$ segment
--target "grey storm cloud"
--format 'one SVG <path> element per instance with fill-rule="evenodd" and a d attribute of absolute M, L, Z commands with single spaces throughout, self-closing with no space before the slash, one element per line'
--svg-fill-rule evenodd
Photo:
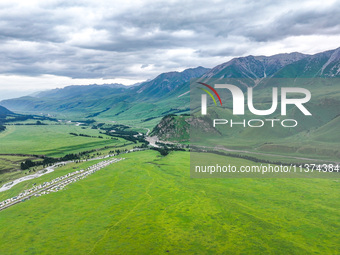
<path fill-rule="evenodd" d="M 33 76 L 48 74 L 78 78 L 147 77 L 174 68 L 216 63 L 215 57 L 226 58 L 251 53 L 250 48 L 264 42 L 274 42 L 291 36 L 340 34 L 340 5 L 338 1 L 324 6 L 320 2 L 320 8 L 316 8 L 314 4 L 309 7 L 308 1 L 202 1 L 184 0 L 180 1 L 33 1 L 21 6 L 20 1 L 0 3 L 0 73 Z"/>
<path fill-rule="evenodd" d="M 340 5 L 334 5 L 326 9 L 316 10 L 304 10 L 290 11 L 277 17 L 271 22 L 263 26 L 257 26 L 249 27 L 244 34 L 250 38 L 259 41 L 278 40 L 290 36 L 308 35 L 317 34 L 321 35 L 334 34 L 340 34 Z"/>

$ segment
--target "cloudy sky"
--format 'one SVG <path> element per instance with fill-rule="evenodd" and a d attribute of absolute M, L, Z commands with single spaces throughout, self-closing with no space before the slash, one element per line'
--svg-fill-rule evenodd
<path fill-rule="evenodd" d="M 229 60 L 234 57 L 249 55 L 271 55 L 280 53 L 297 51 L 310 54 L 340 47 L 340 0 L 307 1 L 285 0 L 279 1 L 257 0 L 248 1 L 210 0 L 169 0 L 165 1 L 147 0 L 114 0 L 110 1 L 100 0 L 68 0 L 64 1 L 54 0 L 0 0 L 0 99 L 12 96 L 14 90 L 19 95 L 33 91 L 65 86 L 73 84 L 85 84 L 122 83 L 128 85 L 154 77 L 160 73 L 175 70 L 179 71 L 195 66 L 213 67 Z"/>

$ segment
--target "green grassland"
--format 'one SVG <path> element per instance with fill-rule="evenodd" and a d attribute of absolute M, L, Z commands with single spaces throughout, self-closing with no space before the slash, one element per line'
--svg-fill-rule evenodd
<path fill-rule="evenodd" d="M 116 140 L 104 134 L 100 134 L 98 130 L 89 128 L 83 129 L 79 126 L 71 125 L 56 125 L 28 126 L 20 126 L 8 125 L 6 130 L 0 134 L 0 153 L 5 154 L 29 154 L 44 155 L 54 157 L 59 157 L 71 153 L 76 153 L 87 150 L 108 146 L 123 145 L 126 141 L 119 138 Z M 70 133 L 85 134 L 91 136 L 95 136 L 95 138 L 91 137 L 75 136 L 68 134 Z M 102 136 L 104 138 L 98 138 L 98 136 Z"/>
<path fill-rule="evenodd" d="M 15 168 L 20 169 L 20 164 L 23 160 L 23 157 L 17 156 L 11 156 L 5 155 L 7 156 L 0 156 L 0 173 L 3 173 L 7 171 L 8 170 Z"/>
<path fill-rule="evenodd" d="M 121 138 L 117 138 L 111 139 L 111 136 L 100 133 L 98 129 L 93 129 L 87 126 L 77 126 L 71 123 L 65 124 L 43 125 L 16 125 L 20 122 L 16 122 L 15 125 L 7 125 L 6 130 L 0 133 L 0 185 L 42 169 L 42 165 L 24 171 L 20 169 L 20 164 L 28 159 L 35 161 L 41 161 L 41 158 L 36 158 L 30 155 L 43 155 L 51 157 L 61 157 L 71 153 L 77 153 L 92 150 L 96 150 L 85 155 L 83 158 L 91 158 L 109 154 L 118 149 L 122 151 L 131 149 L 135 146 L 139 145 Z M 70 135 L 70 133 L 81 134 L 87 135 L 92 137 Z M 103 138 L 98 138 L 99 135 Z"/>
<path fill-rule="evenodd" d="M 20 168 L 20 163 L 26 160 L 27 158 L 28 157 L 15 156 L 11 156 L 7 155 L 5 156 L 0 156 L 0 186 L 5 183 L 11 180 L 19 178 L 25 175 L 28 171 L 23 171 L 19 170 Z"/>
<path fill-rule="evenodd" d="M 124 102 L 118 103 L 114 108 L 107 111 L 93 118 L 99 122 L 109 121 L 107 120 L 117 121 L 122 124 L 152 129 L 156 125 L 158 124 L 162 117 L 168 113 L 179 111 L 184 113 L 186 108 L 188 110 L 189 96 L 182 98 L 176 98 L 176 100 L 173 98 L 163 100 L 160 102 L 139 102 L 128 104 Z M 168 109 L 175 109 L 171 111 Z"/>
<path fill-rule="evenodd" d="M 124 154 L 125 160 L 105 168 L 83 180 L 70 185 L 65 190 L 26 201 L 1 212 L 0 223 L 1 243 L 0 254 L 164 254 L 168 252 L 175 254 L 340 254 L 339 236 L 340 220 L 339 180 L 319 179 L 191 179 L 189 168 L 189 152 L 174 152 L 163 158 L 155 150 Z M 68 171 L 66 167 L 59 170 L 59 174 Z M 252 164 L 244 159 L 242 164 Z M 231 163 L 235 158 L 227 158 Z"/>

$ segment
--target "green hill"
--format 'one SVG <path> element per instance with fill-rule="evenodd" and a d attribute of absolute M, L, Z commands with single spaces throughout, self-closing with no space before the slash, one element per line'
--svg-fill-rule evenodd
<path fill-rule="evenodd" d="M 12 112 L 6 108 L 2 106 L 0 106 L 0 118 L 6 117 L 7 116 L 13 114 L 13 112 Z"/>
<path fill-rule="evenodd" d="M 7 127 L 3 125 L 6 121 L 6 119 L 8 116 L 15 115 L 14 113 L 10 111 L 6 108 L 2 106 L 0 106 L 0 132 L 4 131 L 6 128 Z"/>
<path fill-rule="evenodd" d="M 174 115 L 168 115 L 164 117 L 163 117 L 159 124 L 156 125 L 153 129 L 150 135 L 152 136 L 154 135 L 158 137 L 162 140 L 169 141 L 183 142 L 187 142 L 189 139 L 189 135 L 190 127 L 188 119 L 189 119 L 189 116 L 182 115 L 178 116 Z"/>

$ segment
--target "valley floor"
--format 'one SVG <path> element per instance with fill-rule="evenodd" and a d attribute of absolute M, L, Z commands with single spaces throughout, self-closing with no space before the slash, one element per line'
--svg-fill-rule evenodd
<path fill-rule="evenodd" d="M 162 158 L 158 152 L 148 150 L 124 155 L 125 160 L 104 168 L 85 179 L 68 186 L 66 190 L 26 201 L 1 212 L 0 223 L 1 242 L 0 254 L 182 254 L 339 254 L 340 213 L 339 180 L 317 179 L 190 179 L 189 152 L 173 152 Z"/>

